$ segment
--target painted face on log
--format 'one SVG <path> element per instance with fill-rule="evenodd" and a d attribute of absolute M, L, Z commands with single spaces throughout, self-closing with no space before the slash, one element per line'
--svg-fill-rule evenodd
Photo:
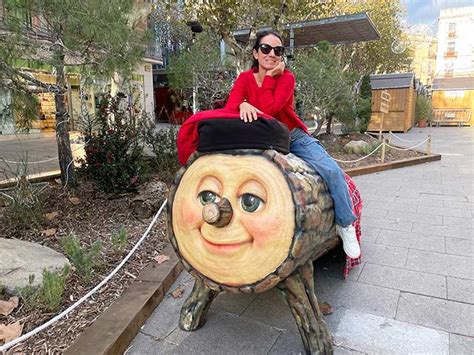
<path fill-rule="evenodd" d="M 201 157 L 188 167 L 176 191 L 173 207 L 173 228 L 180 252 L 185 260 L 201 273 L 214 281 L 232 286 L 251 284 L 260 280 L 275 270 L 288 256 L 295 227 L 293 199 L 288 184 L 281 171 L 264 157 L 251 155 L 238 157 L 222 154 L 216 154 Z M 231 218 L 218 225 L 209 222 L 213 218 L 203 218 L 203 210 L 212 203 L 221 206 L 223 199 L 227 199 L 231 207 Z"/>

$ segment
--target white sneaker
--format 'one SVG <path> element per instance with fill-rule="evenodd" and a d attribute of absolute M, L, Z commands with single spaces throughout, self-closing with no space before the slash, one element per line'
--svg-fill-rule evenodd
<path fill-rule="evenodd" d="M 354 226 L 350 225 L 346 227 L 343 227 L 339 225 L 336 225 L 336 230 L 342 240 L 343 245 L 343 249 L 349 257 L 354 259 L 359 257 L 361 253 L 360 246 L 356 236 L 356 232 Z"/>

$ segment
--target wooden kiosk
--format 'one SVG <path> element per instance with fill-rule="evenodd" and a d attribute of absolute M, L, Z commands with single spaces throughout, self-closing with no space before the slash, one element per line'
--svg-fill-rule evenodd
<path fill-rule="evenodd" d="M 393 74 L 371 75 L 370 78 L 372 90 L 372 110 L 371 119 L 368 127 L 368 131 L 379 131 L 382 123 L 382 131 L 406 132 L 414 126 L 415 118 L 415 102 L 416 98 L 415 81 L 414 73 L 402 73 L 400 74 Z M 384 113 L 380 111 L 382 94 L 384 91 L 389 93 L 391 98 L 390 103 L 390 108 L 388 113 Z M 383 115 L 383 124 L 381 121 Z"/>

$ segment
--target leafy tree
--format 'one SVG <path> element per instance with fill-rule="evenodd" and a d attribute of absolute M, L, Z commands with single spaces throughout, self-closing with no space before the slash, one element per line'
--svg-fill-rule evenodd
<path fill-rule="evenodd" d="M 56 133 L 62 182 L 74 185 L 76 181 L 70 144 L 67 106 L 65 100 L 67 71 L 78 71 L 87 76 L 110 78 L 116 73 L 125 78 L 130 74 L 138 61 L 143 55 L 147 32 L 139 29 L 146 15 L 144 9 L 135 7 L 133 0 L 85 0 L 81 1 L 67 0 L 3 0 L 3 11 L 0 23 L 6 30 L 0 32 L 0 86 L 11 91 L 13 95 L 30 102 L 34 99 L 34 94 L 40 92 L 51 92 L 55 94 L 56 114 Z M 52 67 L 56 80 L 55 84 L 46 84 L 18 68 L 19 59 L 32 61 L 42 66 Z"/>
<path fill-rule="evenodd" d="M 235 76 L 235 72 L 227 62 L 222 63 L 220 59 L 219 44 L 218 40 L 208 33 L 204 33 L 196 37 L 196 42 L 192 44 L 188 50 L 183 50 L 171 57 L 167 67 L 167 71 L 170 87 L 181 93 L 182 98 L 186 98 L 189 102 L 192 100 L 192 89 L 194 86 L 197 91 L 197 101 L 201 110 L 214 108 L 216 104 L 225 102 L 232 86 Z"/>
<path fill-rule="evenodd" d="M 225 41 L 234 57 L 237 71 L 241 72 L 249 67 L 250 52 L 256 32 L 261 27 L 270 26 L 277 30 L 281 30 L 284 24 L 294 21 L 299 21 L 324 17 L 328 14 L 333 5 L 332 1 L 323 2 L 315 1 L 281 0 L 239 0 L 224 0 L 220 1 L 208 0 L 197 1 L 184 0 L 184 9 L 186 13 L 200 21 L 204 28 L 209 28 L 221 39 Z M 250 31 L 250 41 L 246 43 L 237 42 L 233 34 L 235 30 L 248 27 Z"/>
<path fill-rule="evenodd" d="M 350 125 L 354 119 L 353 104 L 353 88 L 356 77 L 352 72 L 344 71 L 342 66 L 338 61 L 334 47 L 330 46 L 328 42 L 321 42 L 315 49 L 299 51 L 295 58 L 293 68 L 296 78 L 296 97 L 301 117 L 306 119 L 316 117 L 318 128 L 318 132 L 325 120 L 328 121 L 327 128 L 329 134 L 330 132 L 333 115 L 345 124 Z"/>
<path fill-rule="evenodd" d="M 380 34 L 380 39 L 375 41 L 357 43 L 341 46 L 342 62 L 346 64 L 346 69 L 354 70 L 362 74 L 396 72 L 409 70 L 412 59 L 412 50 L 408 48 L 400 53 L 392 50 L 395 43 L 403 42 L 403 35 L 400 23 L 403 13 L 403 9 L 399 0 L 388 0 L 384 1 L 374 0 L 355 1 L 335 0 L 335 5 L 332 9 L 334 15 L 338 15 L 356 13 L 364 11 L 368 14 Z"/>

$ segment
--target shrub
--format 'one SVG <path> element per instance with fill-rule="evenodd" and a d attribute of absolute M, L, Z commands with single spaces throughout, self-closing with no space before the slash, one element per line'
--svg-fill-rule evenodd
<path fill-rule="evenodd" d="M 112 234 L 111 239 L 113 248 L 115 252 L 121 253 L 124 251 L 127 244 L 128 240 L 127 232 L 124 227 L 121 227 L 120 230 L 115 233 Z"/>
<path fill-rule="evenodd" d="M 432 107 L 431 100 L 427 97 L 423 95 L 418 95 L 416 99 L 415 112 L 416 120 L 417 122 L 422 119 L 424 119 L 428 121 L 430 121 L 432 117 Z"/>
<path fill-rule="evenodd" d="M 40 308 L 39 300 L 40 288 L 42 286 L 33 286 L 34 278 L 34 274 L 29 275 L 29 280 L 28 285 L 20 288 L 15 288 L 15 292 L 23 301 L 27 309 L 31 309 Z"/>
<path fill-rule="evenodd" d="M 65 252 L 69 257 L 79 276 L 84 282 L 90 282 L 94 274 L 96 268 L 97 268 L 101 265 L 100 256 L 102 245 L 103 244 L 99 241 L 94 242 L 89 248 L 82 247 L 79 240 L 74 234 L 71 233 L 62 240 L 62 244 Z"/>
<path fill-rule="evenodd" d="M 43 271 L 43 281 L 41 286 L 32 286 L 34 279 L 34 275 L 29 275 L 29 285 L 22 288 L 18 288 L 16 292 L 23 301 L 27 309 L 31 310 L 34 309 L 39 308 L 48 312 L 55 312 L 60 306 L 65 287 L 65 283 L 69 272 L 69 266 L 65 266 L 61 272 L 52 272 L 45 269 Z"/>
<path fill-rule="evenodd" d="M 360 133 L 366 132 L 371 119 L 372 107 L 372 91 L 370 83 L 370 75 L 364 75 L 361 79 L 360 89 L 358 98 L 356 104 L 356 112 L 358 119 L 358 129 Z"/>
<path fill-rule="evenodd" d="M 161 180 L 168 183 L 172 181 L 176 173 L 180 167 L 179 164 L 177 152 L 177 129 L 173 127 L 157 130 L 155 127 L 144 120 L 142 124 L 142 131 L 144 140 L 150 147 L 153 153 L 152 164 L 154 169 L 158 174 Z"/>
<path fill-rule="evenodd" d="M 118 94 L 115 98 L 107 97 L 102 104 L 97 117 L 98 132 L 85 132 L 85 138 L 87 143 L 85 147 L 85 158 L 82 162 L 81 168 L 88 176 L 94 180 L 104 192 L 117 193 L 136 190 L 141 182 L 145 179 L 146 172 L 143 153 L 143 148 L 139 141 L 139 129 L 136 123 L 137 109 L 124 107 L 125 95 Z"/>
<path fill-rule="evenodd" d="M 43 210 L 42 201 L 40 197 L 41 192 L 47 185 L 47 183 L 39 184 L 31 184 L 27 178 L 26 166 L 27 162 L 23 161 L 21 165 L 25 165 L 25 169 L 19 169 L 16 174 L 16 178 L 17 182 L 15 186 L 5 192 L 0 192 L 1 199 L 5 205 L 5 216 L 7 221 L 12 225 L 21 228 L 27 228 L 32 225 L 38 227 L 43 218 Z"/>
<path fill-rule="evenodd" d="M 65 282 L 69 273 L 69 266 L 66 266 L 61 273 L 51 272 L 45 269 L 43 272 L 43 284 L 41 290 L 40 297 L 41 303 L 47 311 L 56 311 L 61 303 L 62 296 L 64 291 Z"/>

